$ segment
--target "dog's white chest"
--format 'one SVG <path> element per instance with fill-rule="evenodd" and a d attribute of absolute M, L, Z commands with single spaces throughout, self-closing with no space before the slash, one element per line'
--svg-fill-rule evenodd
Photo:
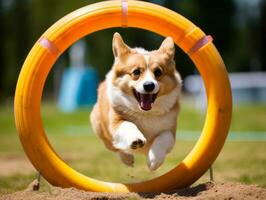
<path fill-rule="evenodd" d="M 151 115 L 141 116 L 137 118 L 134 122 L 148 140 L 153 138 L 158 135 L 164 131 L 168 131 L 171 130 L 171 129 L 176 122 L 176 112 L 170 112 L 166 114 L 161 116 L 155 116 Z"/>

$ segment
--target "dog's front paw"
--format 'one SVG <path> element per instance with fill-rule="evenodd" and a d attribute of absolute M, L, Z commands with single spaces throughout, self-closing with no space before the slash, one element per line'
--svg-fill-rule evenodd
<path fill-rule="evenodd" d="M 114 135 L 114 141 L 113 143 L 116 148 L 125 152 L 129 151 L 130 152 L 134 150 L 136 150 L 143 147 L 146 143 L 146 139 L 143 135 L 139 130 L 136 125 L 130 122 L 123 122 L 116 131 L 116 132 Z"/>
<path fill-rule="evenodd" d="M 144 138 L 140 139 L 137 139 L 131 143 L 130 148 L 132 149 L 136 149 L 141 148 L 145 145 L 146 141 L 146 139 Z"/>
<path fill-rule="evenodd" d="M 126 139 L 125 138 L 127 145 L 125 145 L 129 148 L 128 149 L 132 150 L 136 150 L 140 148 L 144 147 L 145 143 L 146 143 L 146 139 L 138 129 L 137 128 L 130 134 L 125 135 Z"/>
<path fill-rule="evenodd" d="M 148 153 L 147 162 L 147 164 L 150 170 L 153 171 L 157 169 L 161 166 L 165 159 L 166 154 L 162 151 L 163 152 L 156 151 L 158 152 L 154 152 L 151 148 Z"/>

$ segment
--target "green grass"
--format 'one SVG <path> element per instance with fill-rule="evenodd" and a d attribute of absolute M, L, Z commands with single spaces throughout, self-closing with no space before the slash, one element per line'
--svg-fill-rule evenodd
<path fill-rule="evenodd" d="M 187 155 L 195 143 L 195 141 L 178 141 L 174 149 L 167 159 L 163 166 L 157 172 L 150 172 L 147 168 L 144 156 L 136 156 L 135 168 L 128 168 L 122 164 L 116 154 L 106 150 L 100 140 L 93 134 L 89 124 L 89 115 L 90 109 L 81 109 L 74 113 L 65 114 L 60 112 L 57 107 L 51 104 L 43 104 L 42 109 L 42 113 L 43 121 L 49 140 L 56 151 L 70 166 L 86 175 L 102 180 L 109 181 L 115 181 L 132 182 L 144 180 L 160 175 L 171 169 Z M 266 187 L 266 172 L 265 141 L 257 142 L 232 142 L 228 141 L 219 156 L 214 165 L 214 178 L 218 181 L 225 181 L 257 184 Z M 12 108 L 7 106 L 0 106 L 0 166 L 2 158 L 12 157 L 19 158 L 28 162 L 26 158 L 17 135 L 14 123 Z M 234 108 L 234 113 L 231 128 L 232 131 L 257 131 L 266 132 L 266 104 L 261 105 L 243 105 Z M 201 131 L 204 121 L 204 112 L 198 110 L 188 104 L 184 103 L 179 120 L 178 130 Z M 26 188 L 29 183 L 34 179 L 35 172 L 33 171 L 27 174 L 19 173 L 8 174 L 0 176 L 0 194 L 12 192 Z M 198 181 L 201 182 L 208 180 L 208 174 L 206 174 Z M 43 182 L 45 186 L 41 189 L 47 189 L 48 182 Z"/>
<path fill-rule="evenodd" d="M 231 129 L 233 131 L 266 131 L 266 104 L 259 104 L 255 105 L 247 105 L 235 106 L 233 109 L 233 116 L 232 120 Z"/>
<path fill-rule="evenodd" d="M 13 174 L 15 175 L 5 177 L 1 177 L 0 182 L 0 194 L 3 193 L 3 194 L 8 193 L 12 193 L 12 192 L 25 189 L 29 183 L 30 183 L 35 179 L 34 174 L 29 175 Z"/>

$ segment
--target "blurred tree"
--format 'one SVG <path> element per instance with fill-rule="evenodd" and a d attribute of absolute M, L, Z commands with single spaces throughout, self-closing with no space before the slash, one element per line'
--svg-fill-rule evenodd
<path fill-rule="evenodd" d="M 15 21 L 18 23 L 14 23 L 10 24 L 13 34 L 15 46 L 15 55 L 14 53 L 15 60 L 15 64 L 17 69 L 15 70 L 16 74 L 18 73 L 23 63 L 24 59 L 31 47 L 30 44 L 31 33 L 30 28 L 30 18 L 29 14 L 30 12 L 29 1 L 27 0 L 16 0 L 14 2 L 13 14 L 15 15 L 11 16 L 15 18 L 11 21 Z"/>
<path fill-rule="evenodd" d="M 266 55 L 265 51 L 266 43 L 266 1 L 262 1 L 261 8 L 260 27 L 260 32 L 259 30 L 261 40 L 260 47 L 260 56 L 262 69 L 260 70 L 266 71 Z"/>
<path fill-rule="evenodd" d="M 261 56 L 262 50 L 263 41 L 265 37 L 263 34 L 263 26 L 265 19 L 265 10 L 263 10 L 263 4 L 266 5 L 264 0 L 251 1 L 247 0 L 235 0 L 238 8 L 236 12 L 235 25 L 237 29 L 237 36 L 235 39 L 234 43 L 231 44 L 231 49 L 233 49 L 231 62 L 233 62 L 233 71 L 255 71 L 266 70 L 263 67 L 263 56 Z"/>
<path fill-rule="evenodd" d="M 266 0 L 260 0 L 261 4 L 259 8 L 261 12 L 260 21 L 245 20 L 249 17 L 243 18 L 248 14 L 239 10 L 238 6 L 242 4 L 249 13 L 250 11 L 249 7 L 242 2 L 244 0 L 233 0 L 213 1 L 203 0 L 199 1 L 195 0 L 148 0 L 178 12 L 188 18 L 205 32 L 214 37 L 214 42 L 225 61 L 229 71 L 247 71 L 251 69 L 251 66 L 256 66 L 256 59 L 261 67 L 259 68 L 266 71 L 266 57 L 263 49 L 266 44 Z M 0 49 L 0 101 L 9 96 L 13 96 L 16 82 L 19 71 L 28 52 L 33 45 L 44 31 L 48 29 L 53 23 L 70 12 L 81 7 L 101 0 L 78 0 L 74 1 L 52 0 L 0 0 L 0 41 L 3 48 Z M 149 50 L 158 48 L 163 38 L 156 34 L 141 29 L 127 28 L 114 28 L 101 31 L 91 34 L 86 37 L 86 41 L 88 46 L 87 59 L 87 63 L 97 68 L 102 79 L 110 68 L 113 62 L 112 47 L 112 36 L 115 31 L 120 32 L 126 43 L 133 47 L 136 46 L 141 46 Z M 194 66 L 186 54 L 177 48 L 176 57 L 177 67 L 183 77 L 196 71 Z M 57 63 L 61 68 L 67 65 L 68 61 L 68 54 L 66 51 Z M 48 92 L 53 91 L 53 79 L 57 79 L 58 77 L 49 76 L 46 86 Z M 241 16 L 237 18 L 241 12 Z"/>
<path fill-rule="evenodd" d="M 1 59 L 1 64 L 3 68 L 3 73 L 1 73 L 1 80 L 4 88 L 4 92 L 5 96 L 13 96 L 15 89 L 16 81 L 21 67 L 24 59 L 26 55 L 29 50 L 30 31 L 29 30 L 29 9 L 27 0 L 14 0 L 13 2 L 9 2 L 9 4 L 7 4 L 5 9 L 9 12 L 6 12 L 1 20 L 3 31 L 0 33 L 3 34 L 3 39 L 1 36 L 1 40 L 3 40 L 4 52 L 0 54 L 5 56 L 2 61 Z M 4 1 L 2 1 L 1 4 L 3 6 Z"/>
<path fill-rule="evenodd" d="M 3 4 L 2 0 L 0 0 L 0 44 L 2 44 L 2 48 L 0 48 L 0 99 L 3 99 L 6 95 L 5 84 L 3 78 L 2 78 L 5 72 L 6 63 L 5 60 L 5 42 L 4 44 L 5 39 L 5 35 L 6 33 L 4 27 L 5 27 L 4 22 Z"/>

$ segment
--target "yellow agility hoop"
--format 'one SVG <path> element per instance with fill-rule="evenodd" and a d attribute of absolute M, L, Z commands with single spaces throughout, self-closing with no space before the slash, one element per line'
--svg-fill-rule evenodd
<path fill-rule="evenodd" d="M 15 97 L 15 120 L 20 139 L 26 153 L 35 168 L 41 173 L 44 178 L 54 185 L 64 187 L 74 187 L 90 191 L 107 192 L 128 192 L 165 191 L 174 188 L 182 188 L 190 185 L 206 172 L 218 155 L 225 141 L 230 125 L 232 110 L 232 101 L 230 85 L 225 66 L 217 50 L 210 39 L 201 30 L 188 20 L 180 15 L 166 8 L 150 3 L 139 1 L 117 1 L 106 1 L 87 6 L 71 13 L 57 22 L 44 33 L 31 50 L 21 70 L 17 85 Z M 193 149 L 179 165 L 165 174 L 154 179 L 137 183 L 124 184 L 99 181 L 79 173 L 66 164 L 53 149 L 48 140 L 43 127 L 40 111 L 42 91 L 48 74 L 57 59 L 69 46 L 82 37 L 99 30 L 121 26 L 134 27 L 148 30 L 164 36 L 171 36 L 179 47 L 190 56 L 203 78 L 207 94 L 208 105 L 206 118 L 202 134 Z"/>

